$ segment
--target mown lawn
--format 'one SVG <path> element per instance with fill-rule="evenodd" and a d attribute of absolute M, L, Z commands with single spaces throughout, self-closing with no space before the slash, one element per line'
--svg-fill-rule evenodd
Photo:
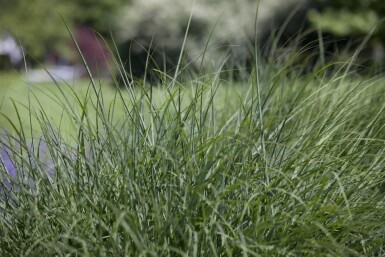
<path fill-rule="evenodd" d="M 24 75 L 14 72 L 0 74 L 0 97 L 1 101 L 0 110 L 0 126 L 7 130 L 11 130 L 22 126 L 26 132 L 32 128 L 34 132 L 39 133 L 38 115 L 43 113 L 54 124 L 62 129 L 62 132 L 71 131 L 74 127 L 74 121 L 73 112 L 78 114 L 82 113 L 84 107 L 88 105 L 87 111 L 87 115 L 91 120 L 95 120 L 97 100 L 96 94 L 92 91 L 89 79 L 85 79 L 74 82 L 67 82 L 59 81 L 55 82 L 34 83 L 28 82 Z M 118 123 L 128 118 L 124 116 L 124 105 L 131 104 L 132 100 L 140 101 L 144 109 L 144 117 L 149 117 L 149 97 L 151 93 L 152 106 L 156 109 L 161 109 L 167 99 L 173 94 L 176 99 L 175 92 L 168 91 L 164 87 L 144 85 L 134 86 L 131 90 L 124 87 L 121 88 L 121 95 L 118 96 L 116 88 L 111 80 L 105 79 L 96 79 L 97 89 L 103 104 L 105 111 L 108 112 L 113 123 Z M 247 92 L 248 88 L 243 87 L 238 83 L 230 84 L 223 80 L 215 89 L 215 109 L 221 109 L 225 108 L 235 111 L 242 98 Z M 196 88 L 193 82 L 189 82 L 182 86 L 182 90 L 177 92 L 182 94 L 181 108 L 187 108 L 193 99 Z M 207 92 L 202 96 L 205 102 L 210 98 L 211 92 Z"/>
<path fill-rule="evenodd" d="M 20 127 L 20 121 L 26 131 L 34 128 L 35 132 L 39 132 L 38 123 L 35 116 L 39 115 L 39 112 L 43 111 L 53 124 L 63 126 L 64 130 L 71 130 L 72 126 L 71 118 L 65 115 L 64 101 L 67 105 L 75 107 L 75 111 L 81 111 L 80 106 L 76 106 L 76 94 L 85 99 L 89 83 L 88 80 L 81 81 L 77 81 L 76 84 L 59 81 L 57 85 L 53 82 L 35 83 L 28 82 L 24 74 L 14 73 L 4 73 L 0 75 L 0 88 L 1 110 L 0 124 L 4 129 L 13 130 L 10 120 L 16 127 Z M 107 85 L 102 87 L 104 96 L 108 101 L 113 98 L 114 93 L 112 88 Z M 18 116 L 20 114 L 20 120 Z"/>

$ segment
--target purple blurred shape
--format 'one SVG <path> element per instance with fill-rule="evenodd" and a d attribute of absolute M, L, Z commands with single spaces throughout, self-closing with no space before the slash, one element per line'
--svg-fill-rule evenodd
<path fill-rule="evenodd" d="M 35 169 L 40 165 L 43 169 L 43 176 L 47 175 L 53 179 L 54 175 L 53 163 L 47 150 L 47 145 L 42 139 L 37 142 L 38 149 L 34 143 L 34 145 L 30 144 L 29 149 L 32 153 L 32 165 L 30 165 L 26 155 L 22 160 L 26 165 L 18 165 L 14 162 L 19 158 L 14 151 L 18 151 L 20 146 L 17 142 L 12 147 L 0 141 L 0 170 L 5 170 L 6 173 L 1 174 L 1 180 L 5 186 L 9 189 L 15 188 L 14 189 L 18 190 L 19 182 L 26 183 L 33 187 L 35 185 L 35 181 L 32 180 L 31 176 L 27 170 L 23 170 L 22 166 Z M 38 160 L 33 158 L 39 156 Z M 15 179 L 16 184 L 12 183 Z M 18 181 L 19 178 L 23 181 Z"/>
<path fill-rule="evenodd" d="M 80 26 L 76 28 L 75 37 L 76 41 L 85 60 L 93 76 L 109 76 L 110 74 L 109 68 L 112 62 L 112 57 L 105 43 L 101 37 L 91 29 L 85 26 Z"/>
<path fill-rule="evenodd" d="M 16 177 L 17 174 L 16 169 L 10 157 L 9 156 L 9 151 L 1 149 L 0 150 L 0 156 L 1 160 L 0 165 L 4 165 L 6 172 L 12 177 Z M 0 182 L 1 181 L 3 181 L 3 183 L 9 190 L 11 187 L 10 181 L 7 178 L 6 174 L 1 174 Z"/>

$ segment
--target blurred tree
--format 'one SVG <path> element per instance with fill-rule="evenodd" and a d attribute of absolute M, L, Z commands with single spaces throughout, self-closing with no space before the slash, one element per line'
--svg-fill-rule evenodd
<path fill-rule="evenodd" d="M 310 23 L 314 28 L 333 36 L 340 38 L 349 39 L 344 41 L 349 43 L 355 39 L 359 39 L 371 33 L 371 39 L 369 45 L 367 45 L 364 52 L 362 52 L 361 57 L 373 64 L 380 66 L 384 65 L 385 53 L 385 0 L 310 0 L 312 6 L 317 8 L 309 10 L 308 15 L 308 19 Z M 356 46 L 354 43 L 350 45 L 354 50 Z"/>
<path fill-rule="evenodd" d="M 85 25 L 101 33 L 105 36 L 110 36 L 110 30 L 114 25 L 115 20 L 114 19 L 122 6 L 126 4 L 130 4 L 131 0 L 67 0 L 61 0 L 65 3 L 72 6 L 72 19 L 75 24 L 81 25 Z"/>
<path fill-rule="evenodd" d="M 374 34 L 385 42 L 385 24 L 380 22 L 381 18 L 385 18 L 385 0 L 311 0 L 320 10 L 310 10 L 308 17 L 311 24 L 316 28 L 326 32 L 329 32 L 337 36 L 360 35 L 364 35 L 368 33 L 378 24 L 378 27 Z"/>
<path fill-rule="evenodd" d="M 292 7 L 305 1 L 303 0 L 212 0 L 196 1 L 193 7 L 193 0 L 131 0 L 129 4 L 123 5 L 115 19 L 115 34 L 120 47 L 120 51 L 124 60 L 131 60 L 130 67 L 133 71 L 144 72 L 146 63 L 147 52 L 151 53 L 149 66 L 153 66 L 162 70 L 172 69 L 177 64 L 187 27 L 189 17 L 192 11 L 192 17 L 184 50 L 185 63 L 192 65 L 217 68 L 226 60 L 227 64 L 235 66 L 245 66 L 251 55 L 250 51 L 254 46 L 255 35 L 257 30 L 258 34 L 271 33 L 273 20 Z M 255 27 L 257 3 L 259 3 L 257 19 L 259 24 Z"/>
<path fill-rule="evenodd" d="M 12 34 L 19 39 L 28 54 L 29 54 L 35 58 L 40 59 L 44 56 L 47 51 L 64 51 L 65 47 L 65 38 L 69 36 L 60 17 L 61 14 L 70 24 L 71 22 L 71 14 L 73 11 L 73 6 L 67 4 L 66 1 L 54 0 L 47 1 L 45 0 L 34 0 L 30 1 L 18 0 L 8 1 L 10 0 L 0 0 L 0 4 L 1 8 L 0 13 L 0 31 L 6 31 Z"/>
<path fill-rule="evenodd" d="M 69 54 L 68 48 L 69 34 L 61 18 L 61 16 L 72 30 L 74 25 L 85 25 L 103 34 L 108 38 L 112 19 L 119 9 L 122 4 L 130 2 L 130 0 L 37 0 L 33 0 L 29 1 L 23 0 L 0 0 L 0 32 L 7 31 L 19 39 L 28 54 L 41 61 L 47 52 L 54 52 L 65 55 Z"/>

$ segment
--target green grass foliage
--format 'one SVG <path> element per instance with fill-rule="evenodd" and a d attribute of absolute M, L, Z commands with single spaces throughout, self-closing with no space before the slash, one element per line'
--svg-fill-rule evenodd
<path fill-rule="evenodd" d="M 26 85 L 11 77 L 7 91 L 2 90 L 1 124 L 6 130 L 1 137 L 2 151 L 9 148 L 17 175 L 12 177 L 3 158 L 0 164 L 0 256 L 381 256 L 385 254 L 385 186 L 384 182 L 385 158 L 385 87 L 384 78 L 379 76 L 362 77 L 353 72 L 354 62 L 327 64 L 310 73 L 300 71 L 308 64 L 295 65 L 289 57 L 284 63 L 256 61 L 253 70 L 234 81 L 222 70 L 209 74 L 199 74 L 190 77 L 178 75 L 167 77 L 155 88 L 144 82 L 131 82 L 121 70 L 125 87 L 115 90 L 92 78 L 72 84 L 60 83 L 53 85 Z M 49 173 L 35 145 L 44 141 L 45 153 L 51 168 Z M 18 86 L 25 95 L 16 94 Z M 14 102 L 10 100 L 9 94 L 14 94 Z"/>

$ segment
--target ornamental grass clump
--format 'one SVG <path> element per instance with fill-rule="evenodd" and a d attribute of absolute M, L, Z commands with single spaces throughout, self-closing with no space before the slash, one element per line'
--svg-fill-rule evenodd
<path fill-rule="evenodd" d="M 27 126 L 21 119 L 9 119 L 12 125 L 7 138 L 1 137 L 2 151 L 9 151 L 10 166 L 4 156 L 0 170 L 5 176 L 9 167 L 33 180 L 33 184 L 23 183 L 21 176 L 14 176 L 18 190 L 10 190 L 2 181 L 0 193 L 0 255 L 5 256 L 380 256 L 385 254 L 384 154 L 385 126 L 385 86 L 383 77 L 375 74 L 368 78 L 354 73 L 354 59 L 344 63 L 325 63 L 310 72 L 303 72 L 308 64 L 296 62 L 300 51 L 284 59 L 262 60 L 257 52 L 252 70 L 234 81 L 222 69 L 210 74 L 197 74 L 193 77 L 181 58 L 174 77 L 166 74 L 158 87 L 152 87 L 144 80 L 132 81 L 123 69 L 117 71 L 125 87 L 112 92 L 91 76 L 85 91 L 74 85 L 56 83 L 54 98 L 62 108 L 59 122 L 49 115 L 38 95 L 39 90 L 33 91 L 38 103 L 28 108 L 15 104 L 17 113 L 27 112 L 30 122 Z M 29 141 L 44 138 L 51 168 L 44 168 L 35 148 L 27 147 Z M 118 68 L 122 66 L 117 57 Z"/>

